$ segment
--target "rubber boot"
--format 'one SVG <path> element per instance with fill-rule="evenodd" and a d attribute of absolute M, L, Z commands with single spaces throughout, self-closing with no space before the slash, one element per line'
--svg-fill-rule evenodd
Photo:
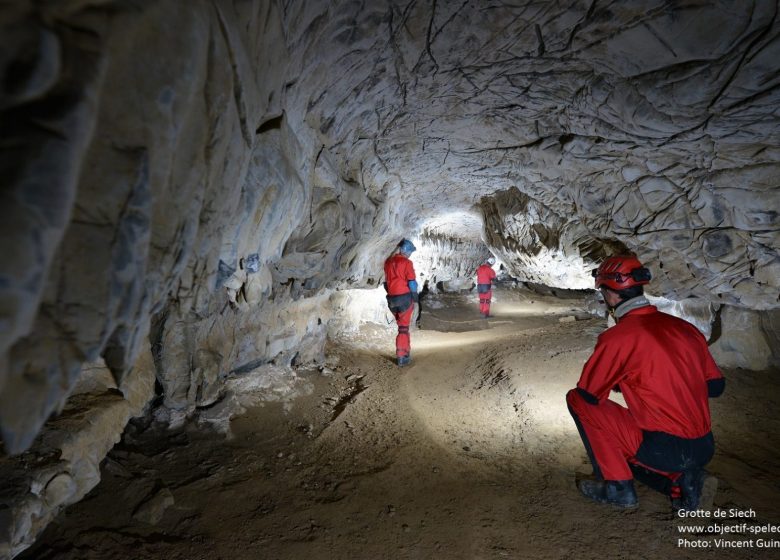
<path fill-rule="evenodd" d="M 633 480 L 619 481 L 585 480 L 579 482 L 579 488 L 583 495 L 597 502 L 613 505 L 622 508 L 632 508 L 638 506 L 638 499 L 633 484 Z"/>
<path fill-rule="evenodd" d="M 709 475 L 705 469 L 697 469 L 695 470 L 684 471 L 677 481 L 680 488 L 681 497 L 672 500 L 673 509 L 677 510 L 694 511 L 700 509 L 708 510 L 712 508 L 713 501 L 717 490 L 718 480 L 714 477 Z"/>

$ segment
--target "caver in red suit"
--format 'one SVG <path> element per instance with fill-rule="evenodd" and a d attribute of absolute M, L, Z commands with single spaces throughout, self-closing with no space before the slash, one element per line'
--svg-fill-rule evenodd
<path fill-rule="evenodd" d="M 477 288 L 480 306 L 480 313 L 487 319 L 490 315 L 490 306 L 492 295 L 492 281 L 496 278 L 496 274 L 492 267 L 495 262 L 495 258 L 489 257 L 485 263 L 478 267 L 476 271 L 477 279 Z"/>
<path fill-rule="evenodd" d="M 708 476 L 704 467 L 713 457 L 714 447 L 708 398 L 718 396 L 724 391 L 725 382 L 708 349 L 706 341 L 698 329 L 686 321 L 658 311 L 644 296 L 642 286 L 650 281 L 650 272 L 634 256 L 617 256 L 606 259 L 594 273 L 596 284 L 617 324 L 600 335 L 593 353 L 585 365 L 576 388 L 567 393 L 567 402 L 593 467 L 596 480 L 580 480 L 579 487 L 583 494 L 596 501 L 624 507 L 637 506 L 633 478 L 671 496 L 675 509 L 695 510 L 713 495 L 718 481 Z M 608 399 L 611 390 L 623 392 L 627 409 Z"/>
<path fill-rule="evenodd" d="M 403 239 L 398 245 L 393 254 L 385 261 L 384 268 L 388 307 L 395 317 L 398 328 L 398 333 L 396 339 L 396 350 L 397 362 L 399 366 L 407 365 L 410 361 L 410 343 L 409 328 L 414 310 L 414 303 L 417 299 L 417 286 L 415 272 L 411 261 L 409 257 L 416 249 L 411 241 Z"/>

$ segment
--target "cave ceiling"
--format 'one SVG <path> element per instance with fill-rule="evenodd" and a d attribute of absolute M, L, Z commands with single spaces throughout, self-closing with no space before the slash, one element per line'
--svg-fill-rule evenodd
<path fill-rule="evenodd" d="M 590 255 L 595 240 L 621 244 L 668 270 L 694 266 L 683 292 L 721 298 L 745 277 L 752 278 L 732 301 L 765 306 L 773 303 L 761 293 L 780 270 L 776 259 L 779 195 L 777 184 L 780 137 L 778 118 L 780 44 L 776 2 L 567 2 L 350 2 L 314 10 L 310 4 L 284 11 L 291 53 L 302 69 L 286 91 L 286 110 L 303 118 L 339 162 L 343 174 L 375 191 L 374 196 L 396 196 L 408 224 L 416 225 L 435 215 L 472 208 L 497 191 L 516 189 L 547 213 L 559 217 L 558 248 Z M 530 224 L 522 224 L 515 232 L 522 235 Z"/>

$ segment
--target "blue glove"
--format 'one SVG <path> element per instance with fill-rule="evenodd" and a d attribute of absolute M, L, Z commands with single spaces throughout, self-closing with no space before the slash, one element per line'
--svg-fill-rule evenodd
<path fill-rule="evenodd" d="M 408 282 L 408 286 L 411 292 L 416 293 L 418 289 L 418 285 L 416 281 L 417 280 L 409 280 Z"/>

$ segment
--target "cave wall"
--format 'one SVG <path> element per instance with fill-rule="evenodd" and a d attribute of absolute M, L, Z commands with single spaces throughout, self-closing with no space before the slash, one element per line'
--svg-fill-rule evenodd
<path fill-rule="evenodd" d="M 719 366 L 726 368 L 740 368 L 746 370 L 760 371 L 775 367 L 780 367 L 780 342 L 778 329 L 780 314 L 779 310 L 758 311 L 724 305 L 719 311 L 715 324 L 718 330 L 717 335 L 710 347 L 713 356 Z"/>
<path fill-rule="evenodd" d="M 16 454 L 28 448 L 37 436 L 35 450 L 15 457 L 0 456 L 0 468 L 9 484 L 0 497 L 0 557 L 23 550 L 61 508 L 82 498 L 99 480 L 99 462 L 117 441 L 128 419 L 146 411 L 156 382 L 163 392 L 162 405 L 180 416 L 218 400 L 227 378 L 270 363 L 298 363 L 319 357 L 332 311 L 328 292 L 338 286 L 366 286 L 399 235 L 398 213 L 385 208 L 384 200 L 369 198 L 363 184 L 344 178 L 328 149 L 305 123 L 284 113 L 284 97 L 301 66 L 287 53 L 283 17 L 275 2 L 192 2 L 182 11 L 180 2 L 84 2 L 73 1 L 2 8 L 3 34 L 1 121 L 4 148 L 0 160 L 7 182 L 2 191 L 0 298 L 4 327 L 0 336 L 0 431 L 5 450 Z M 82 392 L 77 387 L 87 384 L 84 363 L 100 363 L 115 382 Z M 370 230 L 372 243 L 357 243 Z"/>
<path fill-rule="evenodd" d="M 761 329 L 768 346 L 754 353 L 735 336 L 722 338 L 722 357 L 735 363 L 776 363 L 780 273 L 778 225 L 780 148 L 777 2 L 694 1 L 683 5 L 656 0 L 632 3 L 372 2 L 191 0 L 184 10 L 177 0 L 8 2 L 0 9 L 0 123 L 4 187 L 0 192 L 0 311 L 0 432 L 6 451 L 27 449 L 52 413 L 83 409 L 87 416 L 111 409 L 109 428 L 82 451 L 95 462 L 116 439 L 126 419 L 145 410 L 155 379 L 165 408 L 183 416 L 218 399 L 227 377 L 256 368 L 318 359 L 331 318 L 342 317 L 348 301 L 333 291 L 379 286 L 384 258 L 401 236 L 419 237 L 418 270 L 432 278 L 468 276 L 490 250 L 519 278 L 555 286 L 585 287 L 589 267 L 616 250 L 632 250 L 654 270 L 657 295 L 727 306 L 723 334 L 731 324 Z M 37 531 L 18 519 L 45 519 L 96 481 L 75 457 L 27 484 L 27 514 L 14 517 L 0 507 L 1 531 L 26 538 Z M 68 400 L 84 374 L 84 364 L 103 362 L 116 386 Z M 479 234 L 429 226 L 434 216 L 477 209 L 485 226 Z M 72 484 L 59 475 L 77 473 Z"/>
<path fill-rule="evenodd" d="M 102 359 L 82 366 L 79 380 L 72 389 L 67 403 L 56 417 L 50 420 L 39 435 L 33 449 L 15 457 L 0 456 L 0 478 L 4 481 L 0 493 L 0 559 L 9 559 L 33 544 L 38 534 L 67 506 L 77 502 L 99 483 L 103 459 L 118 441 L 129 420 L 142 414 L 154 393 L 155 369 L 150 348 L 142 349 L 132 369 L 118 384 Z"/>
<path fill-rule="evenodd" d="M 594 287 L 590 271 L 605 256 L 618 249 L 619 243 L 608 244 L 593 237 L 589 231 L 574 217 L 561 215 L 544 204 L 514 188 L 481 198 L 480 206 L 484 222 L 484 241 L 501 259 L 511 275 L 521 281 L 568 289 L 586 289 Z"/>
<path fill-rule="evenodd" d="M 219 378 L 250 363 L 293 359 L 302 343 L 310 358 L 323 340 L 325 316 L 318 319 L 306 299 L 341 282 L 362 285 L 382 261 L 375 247 L 390 248 L 396 233 L 380 201 L 369 199 L 363 186 L 343 177 L 331 154 L 299 116 L 290 120 L 282 109 L 284 95 L 301 66 L 288 53 L 283 17 L 275 3 L 192 2 L 185 11 L 174 2 L 84 4 L 76 1 L 17 7 L 2 14 L 10 53 L 2 60 L 7 87 L 3 99 L 3 135 L 13 149 L 3 151 L 2 160 L 10 188 L 3 191 L 3 268 L 2 299 L 9 327 L 2 332 L 3 373 L 0 377 L 0 429 L 7 450 L 24 450 L 50 414 L 59 409 L 79 377 L 82 363 L 102 358 L 120 382 L 152 335 L 158 375 L 168 407 L 191 408 L 214 400 Z M 357 243 L 370 230 L 376 247 Z"/>

